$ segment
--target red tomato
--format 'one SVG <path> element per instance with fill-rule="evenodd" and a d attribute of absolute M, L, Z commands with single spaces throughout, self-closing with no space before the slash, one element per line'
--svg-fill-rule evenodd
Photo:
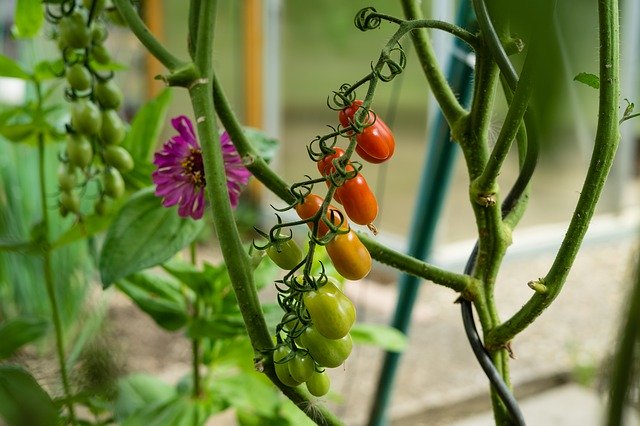
<path fill-rule="evenodd" d="M 364 278 L 369 272 L 372 265 L 371 255 L 352 229 L 347 234 L 337 234 L 326 246 L 326 250 L 337 272 L 345 278 L 351 280 L 358 280 Z"/>
<path fill-rule="evenodd" d="M 378 212 L 378 205 L 375 196 L 371 190 L 362 174 L 358 173 L 355 177 L 345 181 L 343 185 L 337 188 L 336 193 L 336 200 L 339 199 L 344 208 L 347 215 L 355 223 L 363 225 L 368 225 L 374 221 Z"/>
<path fill-rule="evenodd" d="M 340 157 L 344 155 L 345 151 L 337 147 L 333 147 L 334 153 L 328 154 L 317 162 L 317 166 L 320 173 L 324 176 L 331 174 L 334 170 L 333 164 L 333 160 Z"/>
<path fill-rule="evenodd" d="M 295 206 L 296 211 L 302 220 L 308 219 L 314 216 L 322 206 L 323 198 L 315 194 L 308 194 L 302 203 Z M 346 229 L 348 225 L 347 218 L 339 213 L 339 210 L 330 204 L 326 214 L 328 219 L 333 221 L 333 222 L 337 227 L 340 223 L 341 217 L 343 218 L 342 228 Z M 329 227 L 321 220 L 318 224 L 318 229 L 317 236 L 322 237 L 329 232 Z M 309 228 L 313 229 L 313 222 L 308 223 Z"/>
<path fill-rule="evenodd" d="M 368 121 L 372 124 L 364 128 L 362 132 L 355 136 L 358 146 L 355 151 L 365 160 L 374 163 L 379 163 L 387 160 L 393 155 L 395 148 L 395 140 L 393 134 L 389 128 L 380 117 L 377 117 L 369 110 Z M 343 109 L 339 113 L 339 121 L 343 127 L 348 127 L 354 119 L 354 116 L 363 103 L 363 100 L 355 100 L 351 105 Z"/>

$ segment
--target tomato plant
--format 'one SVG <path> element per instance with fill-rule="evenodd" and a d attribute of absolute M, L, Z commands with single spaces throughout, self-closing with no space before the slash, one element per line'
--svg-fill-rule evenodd
<path fill-rule="evenodd" d="M 395 139 L 392 132 L 383 120 L 375 115 L 372 111 L 368 111 L 366 127 L 356 137 L 357 146 L 355 151 L 365 160 L 372 163 L 380 163 L 386 161 L 393 155 L 395 148 Z M 339 112 L 339 121 L 343 127 L 348 127 L 354 121 L 354 117 L 358 110 L 362 107 L 363 100 L 355 100 L 351 105 L 344 108 Z"/>
<path fill-rule="evenodd" d="M 101 116 L 100 111 L 97 105 L 90 101 L 86 100 L 77 102 L 73 105 L 71 113 L 71 126 L 78 132 L 87 135 L 94 135 L 99 132 L 101 125 Z"/>
<path fill-rule="evenodd" d="M 339 366 L 347 359 L 351 352 L 353 346 L 351 335 L 348 334 L 339 339 L 331 339 L 327 338 L 318 332 L 313 325 L 309 325 L 305 329 L 296 340 L 296 343 L 305 348 L 317 364 L 323 367 L 334 368 Z"/>
<path fill-rule="evenodd" d="M 325 370 L 321 372 L 313 372 L 312 376 L 306 381 L 306 386 L 308 391 L 313 395 L 317 397 L 321 397 L 328 393 L 330 386 L 330 379 Z"/>
<path fill-rule="evenodd" d="M 303 252 L 293 238 L 285 241 L 276 241 L 266 249 L 267 254 L 272 261 L 281 268 L 286 270 L 290 270 L 294 268 L 303 260 Z"/>
<path fill-rule="evenodd" d="M 362 243 L 353 230 L 345 234 L 337 234 L 326 246 L 327 252 L 338 273 L 345 278 L 352 280 L 358 280 L 364 278 L 370 271 L 372 264 L 370 253 Z"/>
<path fill-rule="evenodd" d="M 300 382 L 300 383 L 305 382 L 314 374 L 315 370 L 315 363 L 309 354 L 305 351 L 297 350 L 294 356 L 287 362 L 290 374 L 290 375 L 294 380 Z"/>
<path fill-rule="evenodd" d="M 289 368 L 289 363 L 292 358 L 290 357 L 291 351 L 288 347 L 284 346 L 280 346 L 275 349 L 273 354 L 274 366 L 275 371 L 277 376 L 282 383 L 288 386 L 293 387 L 300 385 L 303 382 L 295 380 L 291 375 Z"/>
<path fill-rule="evenodd" d="M 310 219 L 320 210 L 323 203 L 323 198 L 315 194 L 309 194 L 304 199 L 303 203 L 297 204 L 295 209 L 301 219 Z M 335 206 L 329 205 L 326 216 L 334 225 L 346 229 L 348 225 L 347 219 Z M 318 223 L 318 229 L 317 236 L 321 237 L 327 234 L 330 229 L 321 219 Z M 313 229 L 313 222 L 308 223 L 309 228 Z"/>
<path fill-rule="evenodd" d="M 110 165 L 123 172 L 129 171 L 133 169 L 134 165 L 133 159 L 127 150 L 120 146 L 114 145 L 108 145 L 104 150 L 103 155 L 105 162 Z"/>
<path fill-rule="evenodd" d="M 305 292 L 303 298 L 305 306 L 317 331 L 325 337 L 332 339 L 339 339 L 343 337 L 348 333 L 356 319 L 356 311 L 355 307 L 349 298 L 332 282 L 328 281 L 316 290 Z"/>

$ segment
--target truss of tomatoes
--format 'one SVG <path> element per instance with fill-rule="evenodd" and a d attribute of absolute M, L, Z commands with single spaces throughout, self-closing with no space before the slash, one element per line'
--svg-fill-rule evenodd
<path fill-rule="evenodd" d="M 350 330 L 356 319 L 356 309 L 350 299 L 341 291 L 337 279 L 323 275 L 313 278 L 311 283 L 306 283 L 303 275 L 292 278 L 301 295 L 296 299 L 295 308 L 286 308 L 285 318 L 290 318 L 295 310 L 294 320 L 286 322 L 287 337 L 283 342 L 278 336 L 278 344 L 273 354 L 275 372 L 281 382 L 288 386 L 297 386 L 305 383 L 308 390 L 313 396 L 323 396 L 329 391 L 330 381 L 324 369 L 337 367 L 343 364 L 353 350 Z M 337 186 L 333 198 L 343 206 L 346 216 L 332 204 L 328 206 L 325 219 L 307 222 L 314 236 L 321 239 L 332 231 L 334 235 L 326 244 L 326 250 L 337 272 L 346 279 L 357 280 L 364 278 L 370 271 L 372 264 L 371 256 L 354 231 L 350 229 L 348 221 L 371 227 L 378 213 L 377 200 L 360 171 L 351 163 L 339 162 L 345 151 L 335 146 L 317 162 L 318 171 L 327 179 L 327 186 L 332 180 Z M 360 131 L 356 133 L 355 117 L 364 102 L 357 100 L 339 112 L 339 121 L 344 128 L 353 127 L 345 133 L 356 138 L 356 152 L 363 160 L 376 164 L 386 161 L 393 155 L 395 144 L 393 134 L 385 123 L 371 111 L 367 111 L 367 119 Z M 267 255 L 281 268 L 291 270 L 300 267 L 305 256 L 291 238 L 273 242 L 267 249 Z M 322 208 L 325 199 L 310 192 L 294 208 L 302 220 L 313 219 Z"/>

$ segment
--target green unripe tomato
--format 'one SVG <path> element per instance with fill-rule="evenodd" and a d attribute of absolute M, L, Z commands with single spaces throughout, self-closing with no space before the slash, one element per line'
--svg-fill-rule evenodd
<path fill-rule="evenodd" d="M 101 44 L 107 39 L 108 35 L 107 28 L 106 30 L 105 26 L 99 23 L 94 23 L 91 32 L 92 43 L 98 45 L 96 44 Z"/>
<path fill-rule="evenodd" d="M 72 108 L 71 115 L 71 126 L 79 133 L 87 135 L 95 135 L 99 132 L 101 125 L 101 115 L 100 110 L 96 104 L 87 100 L 82 100 L 75 103 Z"/>
<path fill-rule="evenodd" d="M 76 91 L 85 91 L 91 88 L 92 78 L 91 74 L 87 68 L 83 64 L 77 63 L 68 67 L 65 74 L 68 83 L 71 88 Z"/>
<path fill-rule="evenodd" d="M 75 168 L 69 167 L 65 164 L 61 164 L 58 169 L 58 175 L 57 173 L 58 181 L 58 185 L 61 191 L 70 191 L 74 189 L 77 183 Z"/>
<path fill-rule="evenodd" d="M 60 196 L 60 202 L 63 207 L 67 209 L 68 212 L 79 213 L 80 209 L 80 201 L 78 197 L 75 193 L 71 192 L 62 192 Z"/>
<path fill-rule="evenodd" d="M 77 10 L 69 15 L 64 17 L 59 21 L 58 28 L 59 45 L 64 48 L 82 49 L 88 47 L 91 41 L 91 34 L 89 28 L 87 28 L 85 18 L 82 13 Z"/>
<path fill-rule="evenodd" d="M 82 169 L 86 168 L 91 163 L 93 156 L 93 149 L 91 144 L 86 137 L 80 134 L 69 134 L 67 138 L 66 149 L 68 161 L 72 166 L 76 166 Z"/>
<path fill-rule="evenodd" d="M 302 382 L 297 381 L 291 376 L 288 365 L 289 361 L 282 362 L 289 354 L 291 352 L 289 348 L 281 346 L 274 350 L 273 358 L 274 362 L 274 368 L 277 376 L 282 383 L 288 386 L 293 387 L 298 386 Z"/>
<path fill-rule="evenodd" d="M 286 270 L 290 270 L 296 267 L 303 259 L 303 254 L 297 243 L 292 239 L 282 242 L 278 242 L 270 246 L 266 250 L 267 254 L 272 261 L 281 268 Z"/>
<path fill-rule="evenodd" d="M 115 168 L 121 172 L 126 172 L 132 170 L 134 166 L 134 162 L 131 156 L 127 150 L 122 147 L 115 145 L 107 145 L 103 152 L 103 157 L 106 163 L 107 164 Z"/>
<path fill-rule="evenodd" d="M 108 64 L 111 60 L 110 54 L 106 47 L 102 44 L 95 44 L 91 50 L 91 56 L 97 63 L 102 64 Z"/>
<path fill-rule="evenodd" d="M 313 395 L 317 397 L 323 396 L 327 394 L 330 388 L 330 379 L 325 370 L 321 372 L 314 372 L 310 378 L 306 382 L 306 386 L 308 391 Z"/>
<path fill-rule="evenodd" d="M 99 104 L 104 109 L 118 109 L 122 103 L 123 97 L 122 91 L 120 89 L 112 80 L 102 82 L 98 82 L 95 86 L 94 91 L 95 98 Z"/>
<path fill-rule="evenodd" d="M 347 335 L 356 319 L 356 312 L 355 307 L 348 297 L 342 293 L 333 282 L 328 281 L 316 290 L 305 292 L 303 296 L 304 303 L 314 325 L 316 330 L 325 337 L 331 339 L 339 339 Z"/>
<path fill-rule="evenodd" d="M 69 211 L 64 205 L 60 204 L 58 209 L 61 216 L 63 217 L 67 217 L 69 213 Z"/>
<path fill-rule="evenodd" d="M 309 353 L 317 364 L 323 367 L 335 368 L 339 366 L 347 359 L 351 352 L 353 344 L 350 333 L 340 339 L 328 339 L 321 334 L 312 326 L 308 326 L 302 334 L 296 339 L 296 343 L 308 350 Z"/>
<path fill-rule="evenodd" d="M 115 110 L 110 109 L 102 111 L 101 118 L 102 122 L 99 135 L 102 142 L 107 145 L 117 145 L 121 143 L 125 136 L 126 132 L 124 124 Z"/>
<path fill-rule="evenodd" d="M 102 216 L 106 215 L 108 212 L 110 208 L 110 204 L 109 200 L 105 197 L 102 197 L 97 200 L 96 201 L 94 205 L 94 210 L 97 215 Z"/>
<path fill-rule="evenodd" d="M 105 171 L 103 176 L 104 184 L 104 194 L 109 197 L 115 199 L 121 197 L 124 193 L 125 187 L 125 183 L 119 171 L 112 167 L 108 167 Z"/>
<path fill-rule="evenodd" d="M 315 371 L 315 363 L 309 354 L 303 351 L 296 351 L 295 355 L 292 359 L 287 362 L 288 366 L 291 377 L 295 380 L 301 383 L 307 381 Z"/>

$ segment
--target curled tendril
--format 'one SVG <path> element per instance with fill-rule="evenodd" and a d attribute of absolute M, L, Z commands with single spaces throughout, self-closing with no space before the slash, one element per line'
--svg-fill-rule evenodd
<path fill-rule="evenodd" d="M 398 46 L 393 48 L 389 52 L 381 55 L 382 67 L 371 65 L 372 72 L 382 81 L 387 82 L 391 81 L 394 77 L 402 72 L 406 66 L 406 55 L 399 43 Z M 395 52 L 397 52 L 399 56 L 398 60 L 391 59 L 391 55 Z M 388 73 L 382 73 L 385 66 L 388 70 Z"/>
<path fill-rule="evenodd" d="M 52 8 L 50 4 L 46 4 L 45 18 L 49 23 L 58 24 L 59 20 L 66 16 L 70 15 L 74 10 L 76 6 L 75 0 L 63 0 L 57 8 L 60 13 L 55 13 Z"/>
<path fill-rule="evenodd" d="M 339 111 L 352 104 L 356 97 L 356 95 L 352 88 L 352 85 L 347 83 L 343 83 L 340 87 L 338 91 L 333 91 L 331 95 L 327 97 L 327 106 L 331 109 L 335 111 Z"/>
<path fill-rule="evenodd" d="M 337 143 L 337 138 L 343 134 L 343 131 L 339 127 L 327 126 L 332 129 L 332 132 L 323 136 L 318 135 L 311 141 L 307 147 L 307 152 L 311 161 L 317 162 L 329 154 L 334 153 L 334 148 Z"/>
<path fill-rule="evenodd" d="M 381 22 L 381 18 L 377 15 L 375 7 L 366 7 L 358 11 L 354 19 L 354 25 L 361 31 L 365 31 L 369 30 L 376 29 L 380 26 Z"/>

